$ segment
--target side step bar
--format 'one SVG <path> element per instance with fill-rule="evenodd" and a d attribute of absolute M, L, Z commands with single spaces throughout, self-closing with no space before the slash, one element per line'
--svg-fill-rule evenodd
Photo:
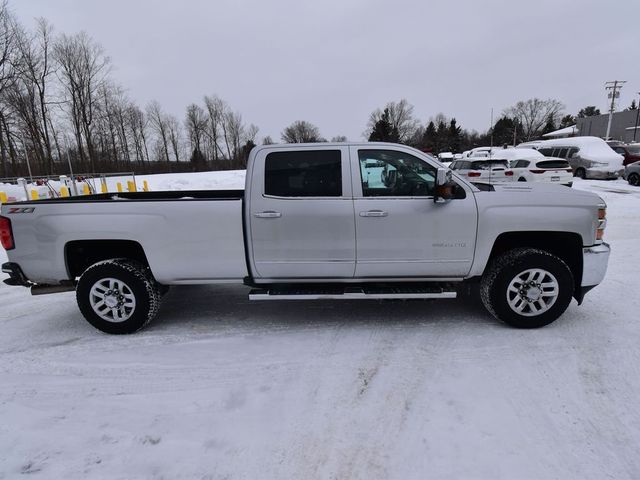
<path fill-rule="evenodd" d="M 289 289 L 276 289 L 272 290 L 260 289 L 254 289 L 249 294 L 249 300 L 255 301 L 266 300 L 323 300 L 327 299 L 336 300 L 387 299 L 449 299 L 456 298 L 457 294 L 455 290 L 433 287 L 412 287 L 408 286 L 399 288 L 371 287 L 346 287 L 342 289 L 337 288 L 317 289 L 309 288 L 297 289 L 293 287 Z"/>

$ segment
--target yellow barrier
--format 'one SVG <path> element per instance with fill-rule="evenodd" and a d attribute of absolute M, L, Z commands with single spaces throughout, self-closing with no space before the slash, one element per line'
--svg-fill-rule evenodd
<path fill-rule="evenodd" d="M 108 189 L 106 181 L 102 181 L 101 184 L 101 192 L 104 193 L 108 193 Z"/>
<path fill-rule="evenodd" d="M 86 182 L 83 186 L 83 194 L 86 195 L 90 195 L 91 193 L 89 185 Z"/>
<path fill-rule="evenodd" d="M 5 192 L 0 192 L 0 204 L 5 204 L 8 202 L 7 195 Z"/>
<path fill-rule="evenodd" d="M 33 189 L 31 191 L 31 199 L 33 200 L 37 200 L 39 199 L 39 195 L 37 190 Z"/>
<path fill-rule="evenodd" d="M 135 183 L 132 181 L 127 181 L 128 189 L 129 192 L 135 192 L 137 191 Z"/>
<path fill-rule="evenodd" d="M 61 197 L 69 197 L 69 190 L 66 186 L 62 186 L 60 189 L 60 193 Z"/>
<path fill-rule="evenodd" d="M 146 192 L 150 191 L 149 190 L 149 186 L 147 180 L 144 180 L 143 183 L 143 190 Z"/>
<path fill-rule="evenodd" d="M 122 192 L 123 191 L 122 184 L 119 182 L 117 182 L 117 190 L 118 192 Z"/>

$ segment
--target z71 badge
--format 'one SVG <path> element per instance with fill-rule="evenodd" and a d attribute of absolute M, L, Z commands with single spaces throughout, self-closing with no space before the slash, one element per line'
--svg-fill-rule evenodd
<path fill-rule="evenodd" d="M 35 209 L 36 208 L 33 207 L 29 208 L 10 208 L 7 213 L 10 214 L 21 214 L 33 213 Z"/>

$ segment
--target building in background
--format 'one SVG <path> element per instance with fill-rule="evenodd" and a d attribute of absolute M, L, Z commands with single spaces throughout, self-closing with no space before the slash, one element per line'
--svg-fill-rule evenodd
<path fill-rule="evenodd" d="M 614 140 L 620 140 L 626 142 L 640 141 L 640 129 L 638 123 L 639 117 L 637 109 L 617 112 L 614 111 L 611 125 L 610 138 Z M 581 118 L 577 118 L 576 126 L 580 136 L 594 136 L 604 138 L 606 135 L 609 113 L 599 115 Z"/>

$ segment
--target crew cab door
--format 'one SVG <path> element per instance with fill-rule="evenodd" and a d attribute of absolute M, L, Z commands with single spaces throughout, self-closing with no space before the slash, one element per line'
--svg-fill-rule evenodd
<path fill-rule="evenodd" d="M 422 157 L 413 149 L 399 147 L 387 148 L 376 146 L 352 146 L 351 151 L 356 231 L 357 260 L 355 276 L 359 278 L 378 277 L 458 277 L 466 275 L 470 271 L 475 249 L 477 218 L 477 207 L 470 188 L 460 182 L 460 197 L 445 203 L 435 203 L 433 198 L 437 165 Z"/>
<path fill-rule="evenodd" d="M 280 148 L 271 147 L 258 151 L 252 166 L 250 200 L 245 216 L 249 229 L 249 254 L 252 259 L 253 275 L 258 278 L 274 279 L 291 278 L 353 278 L 355 267 L 355 229 L 349 155 L 349 147 L 302 147 L 284 146 Z"/>

